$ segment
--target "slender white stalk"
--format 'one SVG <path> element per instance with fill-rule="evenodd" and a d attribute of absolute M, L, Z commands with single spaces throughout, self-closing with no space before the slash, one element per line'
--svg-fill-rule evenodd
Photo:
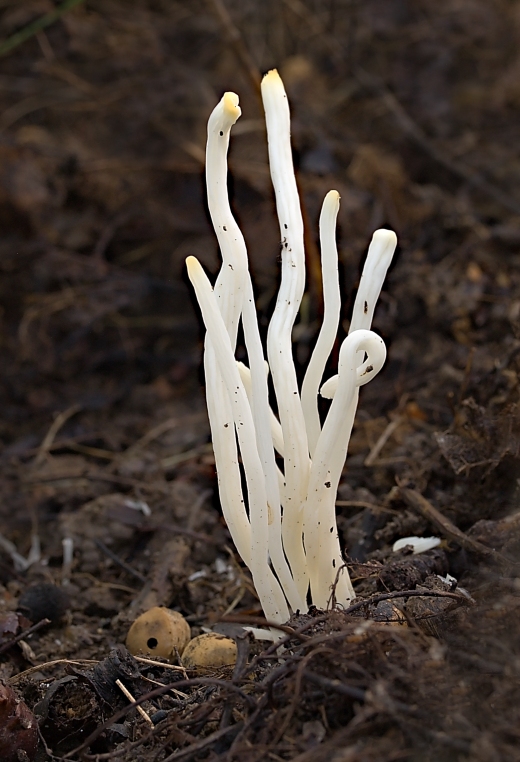
<path fill-rule="evenodd" d="M 317 444 L 309 481 L 308 499 L 305 511 L 305 542 L 313 603 L 319 607 L 326 607 L 331 595 L 331 590 L 343 561 L 338 537 L 335 510 L 335 499 L 352 429 L 355 409 L 352 405 L 359 382 L 356 354 L 363 350 L 368 356 L 364 366 L 373 368 L 369 373 L 361 373 L 362 380 L 380 370 L 386 357 L 386 350 L 383 340 L 371 331 L 359 330 L 347 336 L 341 347 L 339 361 L 339 384 Z M 338 603 L 346 606 L 354 595 L 346 570 L 339 573 L 335 594 Z"/>
<path fill-rule="evenodd" d="M 272 564 L 293 611 L 300 610 L 306 610 L 306 604 L 299 594 L 285 557 L 282 543 L 281 526 L 280 493 L 283 489 L 283 476 L 280 480 L 281 474 L 275 463 L 272 436 L 271 431 L 275 430 L 275 436 L 281 439 L 281 428 L 268 404 L 266 412 L 263 408 L 255 414 L 254 380 L 258 380 L 258 373 L 254 377 L 250 369 L 241 362 L 236 363 L 249 401 L 253 410 L 259 455 L 263 461 L 268 501 L 269 550 Z M 267 380 L 268 366 L 264 361 L 265 381 Z M 263 442 L 259 442 L 259 431 L 267 439 Z M 267 383 L 264 396 L 262 393 L 261 399 L 267 399 Z M 262 457 L 262 450 L 269 456 L 265 461 Z M 258 417 L 261 417 L 261 424 L 258 423 Z"/>
<path fill-rule="evenodd" d="M 339 323 L 341 305 L 338 268 L 338 256 L 335 236 L 337 215 L 339 210 L 340 197 L 337 191 L 332 190 L 326 196 L 323 203 L 319 224 L 320 228 L 321 260 L 324 309 L 323 323 L 302 384 L 301 398 L 307 432 L 310 454 L 313 458 L 315 449 L 321 429 L 317 401 L 318 391 L 326 364 L 335 342 Z"/>
<path fill-rule="evenodd" d="M 276 622 L 288 621 L 289 613 L 283 591 L 270 568 L 268 561 L 268 512 L 266 488 L 263 470 L 256 446 L 256 434 L 252 415 L 246 392 L 235 361 L 232 345 L 221 314 L 215 294 L 199 262 L 193 257 L 188 257 L 186 261 L 189 278 L 194 288 L 208 334 L 214 349 L 220 371 L 231 402 L 236 432 L 239 442 L 249 497 L 249 515 L 251 527 L 251 552 L 250 567 L 256 589 L 266 616 Z"/>
<path fill-rule="evenodd" d="M 221 506 L 225 520 L 238 552 L 247 566 L 251 565 L 251 529 L 244 502 L 231 403 L 218 368 L 214 351 L 207 337 L 205 357 L 206 393 L 208 413 L 212 437 Z"/>
<path fill-rule="evenodd" d="M 278 453 L 283 457 L 284 453 L 283 435 L 280 423 L 271 408 L 269 408 L 269 418 L 272 442 L 273 446 Z M 240 375 L 250 402 L 252 399 L 252 390 L 251 371 L 244 363 L 237 361 L 237 365 L 239 369 Z M 266 369 L 266 373 L 268 373 L 268 366 L 265 362 Z"/>
<path fill-rule="evenodd" d="M 215 294 L 233 346 L 235 346 L 238 323 L 242 307 L 248 269 L 247 250 L 243 236 L 234 218 L 229 203 L 227 189 L 227 155 L 231 128 L 241 114 L 236 93 L 226 92 L 213 111 L 208 122 L 208 133 L 206 151 L 206 179 L 208 206 L 222 255 L 223 263 L 215 284 Z"/>
<path fill-rule="evenodd" d="M 251 367 L 251 402 L 258 452 L 263 467 L 268 505 L 269 551 L 272 564 L 293 611 L 306 609 L 306 603 L 299 591 L 289 568 L 282 544 L 282 531 L 281 498 L 270 425 L 270 408 L 268 400 L 268 388 L 265 364 L 254 303 L 252 287 L 249 279 L 249 295 L 245 298 L 242 316 L 245 341 Z"/>
<path fill-rule="evenodd" d="M 213 111 L 209 119 L 206 152 L 206 177 L 208 205 L 222 254 L 223 264 L 216 281 L 215 289 L 220 311 L 230 337 L 231 345 L 235 346 L 239 319 L 243 302 L 244 286 L 247 270 L 247 253 L 244 240 L 230 209 L 227 191 L 227 155 L 231 128 L 241 114 L 237 96 L 233 93 L 226 93 Z M 251 530 L 244 504 L 232 408 L 217 362 L 210 337 L 207 337 L 204 359 L 208 413 L 212 434 L 221 503 L 225 519 L 232 536 L 237 538 L 236 547 L 247 566 L 251 561 Z"/>
<path fill-rule="evenodd" d="M 62 539 L 63 556 L 62 557 L 62 575 L 61 581 L 64 586 L 69 585 L 73 561 L 74 541 L 72 537 L 66 537 Z"/>
<path fill-rule="evenodd" d="M 287 98 L 282 82 L 277 72 L 273 70 L 264 77 L 261 87 L 266 119 L 271 177 L 275 193 L 282 245 L 282 278 L 275 309 L 268 328 L 267 351 L 276 396 L 284 443 L 284 511 L 282 527 L 283 545 L 301 598 L 305 599 L 308 587 L 308 576 L 302 539 L 303 519 L 302 508 L 305 502 L 310 464 L 305 424 L 292 354 L 292 330 L 299 308 L 305 284 L 305 263 L 303 223 L 293 166 L 290 139 L 290 116 Z"/>

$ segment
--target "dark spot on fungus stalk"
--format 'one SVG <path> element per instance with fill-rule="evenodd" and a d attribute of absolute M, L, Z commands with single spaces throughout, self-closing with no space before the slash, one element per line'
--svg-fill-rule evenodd
<path fill-rule="evenodd" d="M 336 563 L 334 558 L 332 561 L 333 568 L 336 568 Z"/>
<path fill-rule="evenodd" d="M 220 136 L 223 136 L 224 133 L 222 132 L 224 131 L 220 131 L 219 135 L 220 133 Z"/>
<path fill-rule="evenodd" d="M 328 481 L 324 483 L 326 488 L 330 488 L 331 487 L 331 483 L 332 482 Z"/>
<path fill-rule="evenodd" d="M 333 527 L 330 527 L 330 533 L 333 533 Z"/>
<path fill-rule="evenodd" d="M 227 232 L 227 227 L 225 226 L 223 226 L 223 230 Z"/>
<path fill-rule="evenodd" d="M 288 227 L 286 223 L 284 223 L 284 229 L 288 229 Z"/>
<path fill-rule="evenodd" d="M 364 301 L 364 314 L 367 314 L 368 312 L 368 302 L 366 301 Z"/>

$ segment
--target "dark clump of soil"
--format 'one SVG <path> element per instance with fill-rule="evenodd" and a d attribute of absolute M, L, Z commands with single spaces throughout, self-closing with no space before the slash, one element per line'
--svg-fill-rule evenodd
<path fill-rule="evenodd" d="M 0 11 L 0 39 L 0 65 L 0 745 L 3 760 L 282 761 L 338 762 L 520 760 L 520 460 L 519 376 L 520 370 L 520 3 L 514 2 L 403 0 L 287 0 L 256 3 L 251 0 L 90 0 L 67 2 L 3 0 Z M 230 194 L 248 245 L 263 328 L 277 291 L 279 246 L 257 80 L 274 65 L 281 71 L 291 103 L 293 147 L 307 231 L 309 275 L 303 313 L 295 331 L 295 357 L 304 368 L 321 320 L 317 223 L 322 198 L 331 187 L 340 191 L 339 241 L 344 332 L 369 238 L 377 227 L 393 227 L 400 244 L 373 325 L 390 347 L 385 369 L 363 392 L 338 499 L 338 522 L 357 596 L 350 609 L 294 615 L 277 644 L 253 640 L 244 628 L 265 623 L 248 573 L 235 553 L 220 511 L 200 372 L 202 331 L 184 272 L 185 256 L 196 255 L 213 275 L 219 268 L 218 248 L 206 212 L 203 173 L 206 119 L 225 89 L 238 92 L 243 113 L 230 147 Z M 125 651 L 126 634 L 135 617 L 155 605 L 181 611 L 196 636 L 208 627 L 237 639 L 236 667 L 200 672 L 158 659 L 144 662 Z M 441 545 L 421 555 L 391 549 L 397 538 L 437 535 Z M 63 563 L 64 542 L 74 544 L 72 564 Z"/>

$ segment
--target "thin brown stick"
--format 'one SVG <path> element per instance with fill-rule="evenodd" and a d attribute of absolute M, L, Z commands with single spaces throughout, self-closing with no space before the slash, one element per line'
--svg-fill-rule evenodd
<path fill-rule="evenodd" d="M 243 722 L 239 722 L 239 723 L 219 729 L 200 741 L 191 744 L 183 750 L 177 751 L 165 758 L 163 762 L 174 762 L 174 760 L 182 759 L 190 755 L 197 753 L 221 738 L 232 733 L 238 733 L 243 726 Z"/>
<path fill-rule="evenodd" d="M 20 633 L 14 637 L 6 643 L 0 646 L 0 654 L 1 654 L 10 649 L 14 645 L 28 636 L 39 630 L 43 627 L 49 624 L 51 620 L 47 619 L 42 619 L 37 623 Z"/>
<path fill-rule="evenodd" d="M 296 630 L 290 626 L 272 622 L 262 617 L 236 614 L 237 615 L 222 615 L 218 621 L 225 622 L 243 624 L 268 628 L 273 628 L 281 631 L 291 636 L 298 637 Z"/>
<path fill-rule="evenodd" d="M 304 675 L 307 679 L 330 692 L 330 691 L 337 692 L 359 701 L 364 701 L 365 697 L 365 690 L 348 685 L 338 679 L 330 679 L 309 670 L 305 670 Z"/>
<path fill-rule="evenodd" d="M 493 558 L 509 564 L 514 564 L 515 562 L 507 558 L 500 553 L 469 537 L 438 510 L 422 495 L 418 491 L 400 486 L 398 491 L 407 505 L 424 517 L 442 533 L 442 535 L 455 542 L 468 551 Z"/>
<path fill-rule="evenodd" d="M 45 458 L 47 456 L 57 434 L 66 422 L 71 417 L 81 410 L 81 405 L 75 404 L 70 407 L 56 416 L 45 437 L 41 444 L 35 459 L 35 465 L 40 464 Z"/>
<path fill-rule="evenodd" d="M 403 422 L 405 420 L 405 416 L 399 415 L 392 421 L 390 421 L 374 445 L 365 459 L 364 466 L 372 466 L 378 463 L 378 457 L 387 441 L 389 440 L 392 435 Z"/>
<path fill-rule="evenodd" d="M 122 682 L 119 678 L 115 682 L 127 699 L 131 702 L 135 702 L 135 698 Z M 137 711 L 146 722 L 153 728 L 153 723 L 150 717 L 146 711 L 141 706 L 137 706 Z"/>
<path fill-rule="evenodd" d="M 145 702 L 163 695 L 173 688 L 184 688 L 202 686 L 215 686 L 223 688 L 237 694 L 250 705 L 254 702 L 252 698 L 242 690 L 230 681 L 226 681 L 214 678 L 205 678 L 201 677 L 169 683 L 141 696 L 130 704 L 117 712 L 105 722 L 97 727 L 79 746 L 66 753 L 62 759 L 69 759 L 76 756 L 88 748 L 101 734 L 105 730 L 113 724 L 119 722 L 131 710 L 136 708 Z"/>
<path fill-rule="evenodd" d="M 99 660 L 87 659 L 73 660 L 64 658 L 50 661 L 35 665 L 7 679 L 7 682 L 11 685 L 33 673 L 49 667 L 58 665 L 59 664 L 70 664 L 81 667 L 99 664 Z M 22 637 L 26 636 L 27 632 L 24 632 Z"/>
<path fill-rule="evenodd" d="M 117 565 L 129 574 L 137 579 L 144 584 L 146 581 L 146 577 L 123 560 L 109 548 L 99 539 L 95 539 L 94 542 L 101 551 Z"/>

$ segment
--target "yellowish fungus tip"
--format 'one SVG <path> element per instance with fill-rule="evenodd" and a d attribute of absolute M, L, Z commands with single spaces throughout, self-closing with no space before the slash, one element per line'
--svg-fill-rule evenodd
<path fill-rule="evenodd" d="M 281 79 L 277 69 L 273 68 L 266 73 L 263 78 L 264 80 L 271 79 L 281 81 Z"/>
<path fill-rule="evenodd" d="M 241 115 L 241 110 L 239 106 L 239 98 L 237 94 L 233 92 L 226 92 L 223 97 L 223 103 L 225 111 L 229 116 L 229 117 L 233 119 L 233 124 Z"/>
<path fill-rule="evenodd" d="M 198 261 L 194 256 L 191 255 L 186 258 L 186 264 L 189 276 L 195 275 L 198 270 L 200 269 L 200 265 Z"/>
<path fill-rule="evenodd" d="M 261 86 L 263 90 L 265 87 L 272 88 L 280 88 L 285 94 L 285 91 L 282 80 L 277 70 L 278 69 L 272 69 L 265 74 L 262 80 Z"/>

